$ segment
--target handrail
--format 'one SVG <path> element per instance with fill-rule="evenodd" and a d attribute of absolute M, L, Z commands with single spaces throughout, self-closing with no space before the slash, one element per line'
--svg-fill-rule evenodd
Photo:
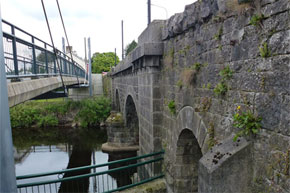
<path fill-rule="evenodd" d="M 164 154 L 164 150 L 162 150 L 162 151 L 149 154 L 139 156 L 123 159 L 110 162 L 109 162 L 102 164 L 87 166 L 80 167 L 69 169 L 62 170 L 50 172 L 42 173 L 27 175 L 17 176 L 16 179 L 18 180 L 30 178 L 40 177 L 47 176 L 51 175 L 60 174 L 71 172 L 73 172 L 86 169 L 91 169 L 100 167 L 109 166 L 115 164 L 127 162 L 129 161 L 142 159 L 158 155 Z"/>
<path fill-rule="evenodd" d="M 109 193 L 127 189 L 139 185 L 164 177 L 162 166 L 164 151 L 124 159 L 101 164 L 81 167 L 58 171 L 32 175 L 18 176 L 16 180 L 32 179 L 34 180 L 18 183 L 17 188 L 19 193 L 24 192 L 43 192 L 56 193 L 64 191 L 65 192 L 87 192 L 90 188 L 89 192 L 102 193 Z M 55 179 L 48 178 L 39 180 L 33 178 L 43 177 L 47 175 L 54 175 L 56 174 L 64 174 L 53 178 Z M 98 171 L 94 168 L 108 166 L 113 165 L 106 170 L 102 171 L 104 168 Z M 74 171 L 76 173 L 65 175 L 65 173 Z"/>
<path fill-rule="evenodd" d="M 151 160 L 138 163 L 129 165 L 130 166 L 124 166 L 112 169 L 105 171 L 93 173 L 80 175 L 76 176 L 68 177 L 55 180 L 51 180 L 38 182 L 31 183 L 19 184 L 18 183 L 17 188 L 20 188 L 34 186 L 42 185 L 56 183 L 65 181 L 69 181 L 84 178 L 86 178 L 99 175 L 112 173 L 115 172 L 126 169 L 134 167 L 136 167 L 151 163 L 163 160 L 163 157 L 159 157 L 161 158 L 158 158 Z"/>
<path fill-rule="evenodd" d="M 3 38 L 5 38 L 9 44 L 5 44 L 11 47 L 8 51 L 12 53 L 5 53 L 14 57 L 12 58 L 5 57 L 10 60 L 14 60 L 14 63 L 6 64 L 7 68 L 9 68 L 9 74 L 7 74 L 7 78 L 15 78 L 19 77 L 20 79 L 23 75 L 27 75 L 26 72 L 19 74 L 19 72 L 23 67 L 19 68 L 18 62 L 22 62 L 20 58 L 26 58 L 30 60 L 32 66 L 29 66 L 28 70 L 29 74 L 34 75 L 39 74 L 43 74 L 42 72 L 49 74 L 55 74 L 61 71 L 63 75 L 68 74 L 72 76 L 80 76 L 85 77 L 85 68 L 75 62 L 72 62 L 74 59 L 68 56 L 60 50 L 56 49 L 58 58 L 61 62 L 60 69 L 57 69 L 55 65 L 52 68 L 49 63 L 55 63 L 56 60 L 54 56 L 53 47 L 51 45 L 18 27 L 3 19 L 2 22 L 11 28 L 10 32 L 3 32 Z M 31 49 L 30 54 L 31 54 L 31 58 L 26 57 L 21 55 L 21 56 L 17 54 L 18 50 L 18 44 L 26 46 Z M 32 40 L 28 41 L 16 36 L 16 32 L 18 31 L 27 36 Z M 38 61 L 37 57 L 38 57 L 39 52 L 36 55 L 36 51 L 40 51 L 40 52 L 44 54 L 44 61 Z M 29 54 L 25 51 L 20 50 L 21 54 L 27 55 Z M 52 57 L 53 61 L 48 61 L 48 57 Z M 43 64 L 45 65 L 40 65 L 40 63 Z M 25 63 L 24 66 L 25 69 Z"/>

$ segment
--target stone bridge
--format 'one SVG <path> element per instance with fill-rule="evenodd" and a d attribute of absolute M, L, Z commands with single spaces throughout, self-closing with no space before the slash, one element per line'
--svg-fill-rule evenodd
<path fill-rule="evenodd" d="M 181 193 L 188 192 L 219 193 L 244 193 L 269 191 L 286 193 L 290 191 L 289 170 L 290 132 L 290 73 L 289 69 L 290 57 L 290 2 L 286 0 L 264 1 L 258 1 L 240 4 L 237 0 L 220 1 L 213 1 L 205 0 L 186 6 L 183 13 L 176 14 L 166 21 L 153 21 L 138 38 L 138 47 L 119 63 L 111 73 L 112 83 L 112 98 L 115 110 L 122 113 L 126 127 L 121 127 L 115 131 L 121 133 L 123 128 L 130 135 L 118 136 L 123 139 L 119 142 L 129 145 L 139 145 L 139 153 L 144 154 L 165 149 L 165 159 L 164 168 L 166 176 L 167 192 Z M 261 127 L 256 135 L 252 134 L 241 137 L 234 143 L 233 138 L 241 129 L 234 127 L 233 117 L 237 113 L 243 116 L 243 112 L 249 112 L 247 116 L 256 115 L 262 118 Z"/>

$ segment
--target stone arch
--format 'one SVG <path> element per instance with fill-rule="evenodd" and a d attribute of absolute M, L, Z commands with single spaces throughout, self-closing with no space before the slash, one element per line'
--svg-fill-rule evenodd
<path fill-rule="evenodd" d="M 174 132 L 172 144 L 174 144 L 174 151 L 173 151 L 175 159 L 174 162 L 174 176 L 173 189 L 175 193 L 189 192 L 196 193 L 198 192 L 198 164 L 203 154 L 207 152 L 208 148 L 208 144 L 207 142 L 209 137 L 207 134 L 207 130 L 200 116 L 195 112 L 193 108 L 189 106 L 184 106 L 179 112 L 177 117 L 176 128 Z"/>
<path fill-rule="evenodd" d="M 132 96 L 130 95 L 128 95 L 126 99 L 125 106 L 125 118 L 126 128 L 128 129 L 128 133 L 129 139 L 131 145 L 139 145 L 139 122 L 137 110 L 135 103 Z"/>
<path fill-rule="evenodd" d="M 119 93 L 118 89 L 116 89 L 115 96 L 115 110 L 119 112 L 121 111 L 120 106 L 120 100 Z"/>
<path fill-rule="evenodd" d="M 202 156 L 201 148 L 200 148 L 196 138 L 195 137 L 192 131 L 188 129 L 183 129 L 178 138 L 177 145 L 176 153 L 175 168 L 175 175 L 174 192 L 179 193 L 189 192 L 196 193 L 198 192 L 198 163 Z"/>

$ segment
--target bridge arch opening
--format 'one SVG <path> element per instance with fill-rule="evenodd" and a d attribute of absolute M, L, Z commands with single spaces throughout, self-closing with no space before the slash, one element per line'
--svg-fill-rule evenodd
<path fill-rule="evenodd" d="M 187 129 L 183 129 L 178 137 L 176 153 L 176 166 L 175 168 L 176 176 L 174 184 L 174 192 L 177 193 L 185 193 L 183 192 L 197 193 L 198 191 L 198 165 L 200 158 L 201 160 L 202 154 L 201 149 L 196 138 L 191 130 Z"/>
<path fill-rule="evenodd" d="M 126 103 L 125 110 L 126 126 L 128 130 L 128 134 L 130 137 L 130 145 L 139 145 L 139 123 L 138 116 L 135 104 L 133 99 L 132 96 L 129 95 L 127 98 Z"/>
<path fill-rule="evenodd" d="M 121 111 L 120 107 L 120 103 L 119 92 L 120 91 L 116 90 L 115 97 L 115 110 L 119 112 Z"/>

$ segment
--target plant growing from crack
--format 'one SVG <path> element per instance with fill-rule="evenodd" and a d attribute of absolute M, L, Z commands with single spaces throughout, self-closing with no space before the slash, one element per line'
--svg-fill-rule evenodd
<path fill-rule="evenodd" d="M 260 55 L 262 58 L 266 58 L 271 56 L 271 52 L 269 48 L 268 49 L 268 45 L 265 41 L 262 46 L 259 47 Z"/>
<path fill-rule="evenodd" d="M 254 26 L 258 26 L 258 24 L 261 28 L 262 27 L 262 23 L 263 19 L 265 19 L 264 15 L 262 14 L 256 14 L 252 16 L 250 20 L 250 24 Z"/>
<path fill-rule="evenodd" d="M 175 115 L 176 113 L 176 107 L 175 102 L 176 101 L 172 100 L 168 103 L 168 107 L 171 113 Z"/>
<path fill-rule="evenodd" d="M 237 107 L 237 112 L 234 114 L 233 119 L 233 126 L 237 128 L 242 129 L 234 136 L 233 141 L 236 141 L 238 137 L 243 136 L 245 136 L 254 135 L 258 133 L 259 129 L 261 129 L 261 124 L 262 118 L 257 115 L 256 115 L 250 111 L 246 111 L 246 112 L 241 111 L 240 106 Z"/>
<path fill-rule="evenodd" d="M 231 70 L 229 66 L 227 66 L 219 72 L 219 74 L 222 78 L 220 82 L 218 83 L 214 89 L 214 93 L 217 95 L 222 95 L 222 96 L 226 94 L 229 88 L 226 82 L 226 81 L 231 79 L 233 75 L 233 71 Z"/>

